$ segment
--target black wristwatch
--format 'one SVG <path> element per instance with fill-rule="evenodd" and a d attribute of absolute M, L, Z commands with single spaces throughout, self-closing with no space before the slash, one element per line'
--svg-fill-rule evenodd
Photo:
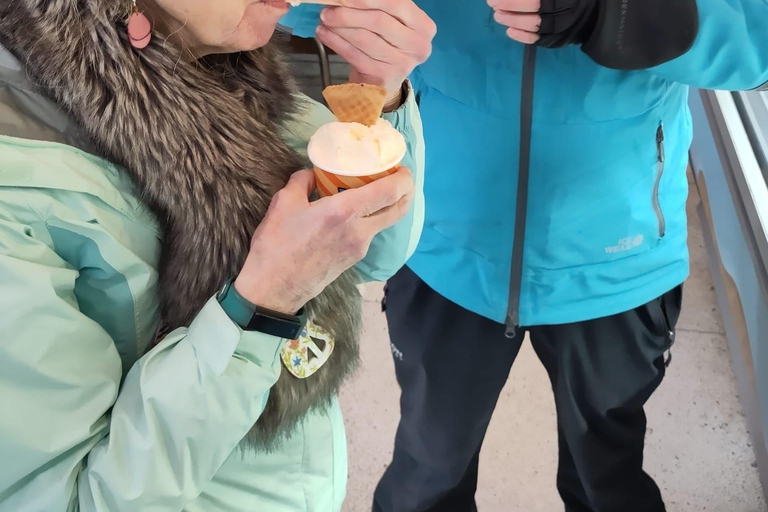
<path fill-rule="evenodd" d="M 289 315 L 263 308 L 252 303 L 240 295 L 234 287 L 234 280 L 229 280 L 218 294 L 217 298 L 222 308 L 232 320 L 244 330 L 258 332 L 285 339 L 298 339 L 306 325 L 306 317 L 302 314 L 303 310 L 296 315 Z"/>

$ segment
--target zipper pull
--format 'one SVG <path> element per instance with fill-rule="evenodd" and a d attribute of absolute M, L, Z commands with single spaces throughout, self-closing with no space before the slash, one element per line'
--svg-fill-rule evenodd
<path fill-rule="evenodd" d="M 505 328 L 505 337 L 509 339 L 514 339 L 517 335 L 517 330 L 518 328 L 516 315 L 511 314 L 507 316 Z"/>
<path fill-rule="evenodd" d="M 658 153 L 658 160 L 661 164 L 665 162 L 665 144 L 664 146 L 665 138 L 663 125 L 659 125 L 657 131 L 656 138 Z"/>

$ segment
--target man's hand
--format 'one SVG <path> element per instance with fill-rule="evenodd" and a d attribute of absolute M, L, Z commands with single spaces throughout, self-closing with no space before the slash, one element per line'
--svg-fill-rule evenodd
<path fill-rule="evenodd" d="M 507 27 L 507 35 L 518 42 L 552 48 L 558 48 L 573 44 L 581 45 L 584 52 L 599 64 L 611 68 L 625 70 L 649 69 L 684 55 L 695 42 L 699 28 L 698 0 L 487 0 L 497 22 Z"/>
<path fill-rule="evenodd" d="M 535 44 L 549 48 L 561 47 L 571 44 L 583 44 L 588 38 L 595 24 L 598 12 L 598 0 L 487 0 L 494 13 L 495 20 L 508 28 L 507 33 L 510 38 L 525 44 Z"/>
<path fill-rule="evenodd" d="M 352 66 L 350 81 L 357 83 L 368 83 L 385 87 L 388 92 L 388 106 L 399 104 L 403 82 L 416 66 L 426 61 L 432 50 L 432 41 L 437 31 L 435 23 L 411 0 L 343 0 L 344 7 L 328 7 L 321 12 L 321 23 L 316 32 L 321 42 L 333 50 Z"/>

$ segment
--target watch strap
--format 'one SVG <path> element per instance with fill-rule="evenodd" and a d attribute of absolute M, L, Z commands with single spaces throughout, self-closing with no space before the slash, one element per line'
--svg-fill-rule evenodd
<path fill-rule="evenodd" d="M 233 321 L 245 331 L 255 331 L 285 339 L 297 339 L 306 325 L 306 319 L 301 311 L 296 315 L 289 315 L 258 306 L 252 303 L 239 294 L 234 286 L 234 281 L 230 280 L 222 290 L 218 299 L 222 308 Z"/>
<path fill-rule="evenodd" d="M 219 296 L 218 300 L 222 308 L 233 321 L 242 328 L 246 329 L 255 311 L 255 306 L 239 294 L 235 288 L 233 281 L 228 281 Z"/>

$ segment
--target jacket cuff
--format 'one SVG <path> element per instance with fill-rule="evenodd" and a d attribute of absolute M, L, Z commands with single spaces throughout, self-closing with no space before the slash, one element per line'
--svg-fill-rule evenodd
<path fill-rule="evenodd" d="M 264 368 L 272 367 L 277 361 L 279 352 L 282 347 L 284 340 L 267 334 L 248 331 L 244 331 L 234 323 L 222 308 L 217 299 L 213 297 L 206 304 L 189 327 L 187 339 L 199 354 L 201 360 L 205 361 L 217 375 L 223 374 L 232 357 L 238 357 Z"/>
<path fill-rule="evenodd" d="M 400 107 L 392 112 L 385 113 L 381 116 L 391 123 L 393 127 L 407 137 L 412 132 L 413 128 L 412 119 L 414 115 L 418 115 L 418 108 L 414 91 L 410 80 L 406 80 L 405 85 L 405 99 Z"/>

